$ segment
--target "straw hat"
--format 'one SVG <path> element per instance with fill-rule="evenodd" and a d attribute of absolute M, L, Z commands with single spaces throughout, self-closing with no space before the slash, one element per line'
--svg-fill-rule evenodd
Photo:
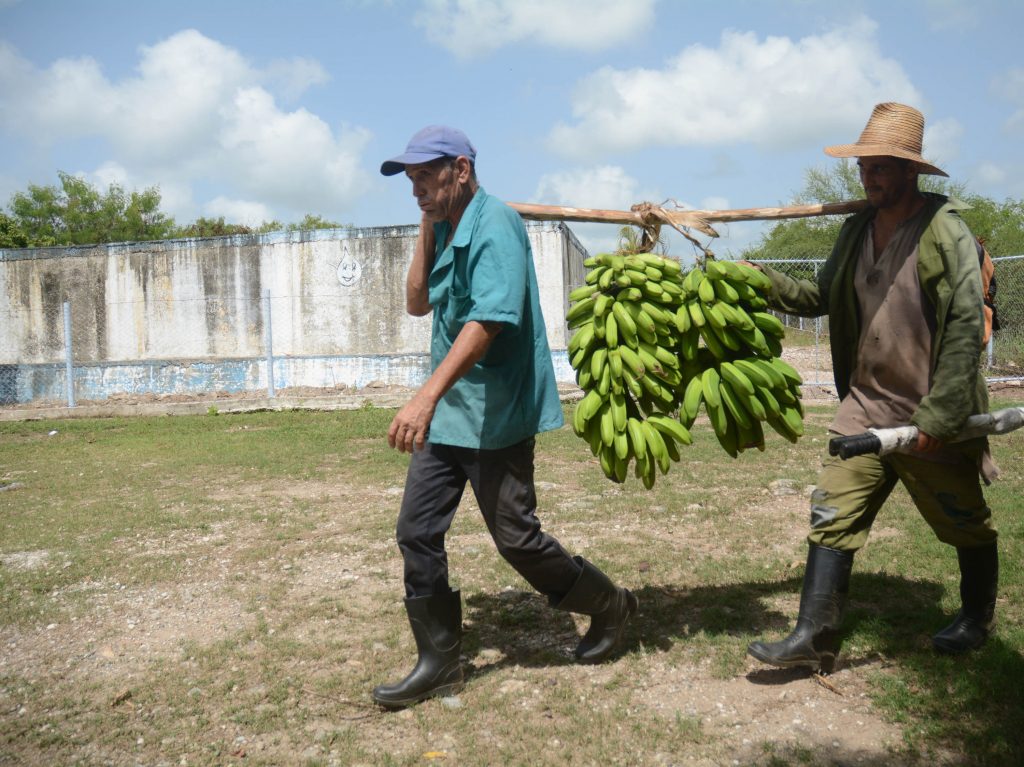
<path fill-rule="evenodd" d="M 921 112 L 909 106 L 890 102 L 875 105 L 871 116 L 857 143 L 832 146 L 824 148 L 825 153 L 833 157 L 841 158 L 875 156 L 889 156 L 910 160 L 917 164 L 920 173 L 925 174 L 948 176 L 945 172 L 924 160 L 921 155 L 924 127 L 924 118 Z"/>

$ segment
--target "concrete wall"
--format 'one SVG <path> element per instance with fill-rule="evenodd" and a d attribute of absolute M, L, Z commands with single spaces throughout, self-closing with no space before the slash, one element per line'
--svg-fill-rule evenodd
<path fill-rule="evenodd" d="M 75 393 L 79 399 L 100 400 L 118 393 L 170 394 L 267 389 L 267 322 L 272 328 L 274 387 L 362 385 L 375 381 L 417 386 L 427 374 L 430 318 L 413 318 L 404 312 L 404 285 L 418 226 L 348 229 L 62 248 L 0 251 L 0 404 L 65 397 L 63 302 L 70 302 Z M 564 321 L 568 291 L 583 281 L 585 253 L 567 226 L 546 222 L 527 222 L 549 340 L 560 381 L 573 379 L 564 353 L 568 333 Z"/>

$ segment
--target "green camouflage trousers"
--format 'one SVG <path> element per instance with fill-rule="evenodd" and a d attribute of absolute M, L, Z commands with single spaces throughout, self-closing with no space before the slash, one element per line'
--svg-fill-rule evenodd
<path fill-rule="evenodd" d="M 892 453 L 885 456 L 865 455 L 845 460 L 830 456 L 825 458 L 811 500 L 811 530 L 808 536 L 809 543 L 843 551 L 856 551 L 864 545 L 876 516 L 898 481 L 903 483 L 919 511 L 941 541 L 957 547 L 972 548 L 996 541 L 997 533 L 992 525 L 991 512 L 984 499 L 976 459 L 967 453 L 945 448 L 936 460 L 927 460 L 902 453 Z"/>

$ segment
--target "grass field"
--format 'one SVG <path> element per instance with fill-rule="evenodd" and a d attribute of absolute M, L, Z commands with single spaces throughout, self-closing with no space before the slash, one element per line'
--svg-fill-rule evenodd
<path fill-rule="evenodd" d="M 955 553 L 935 540 L 901 489 L 889 501 L 855 564 L 841 665 L 829 679 L 767 669 L 744 655 L 751 639 L 784 636 L 795 616 L 805 551 L 807 493 L 824 450 L 830 405 L 808 409 L 807 434 L 796 446 L 774 437 L 765 452 L 726 457 L 703 420 L 694 425 L 695 443 L 649 493 L 633 478 L 621 487 L 606 481 L 583 443 L 566 428 L 538 437 L 537 476 L 541 520 L 567 548 L 594 561 L 638 594 L 642 605 L 620 658 L 595 668 L 575 665 L 570 652 L 586 622 L 552 610 L 497 556 L 468 494 L 448 538 L 453 580 L 463 595 L 467 687 L 457 698 L 431 701 L 407 711 L 387 714 L 370 705 L 369 690 L 410 670 L 414 652 L 402 605 L 401 562 L 392 534 L 408 459 L 388 449 L 383 436 L 394 411 L 304 412 L 0 423 L 0 765 L 392 765 L 947 764 L 1018 765 L 1024 763 L 1024 430 L 992 441 L 1003 475 L 987 492 L 1000 532 L 1002 564 L 997 631 L 983 650 L 964 660 L 935 656 L 928 639 L 958 607 Z"/>

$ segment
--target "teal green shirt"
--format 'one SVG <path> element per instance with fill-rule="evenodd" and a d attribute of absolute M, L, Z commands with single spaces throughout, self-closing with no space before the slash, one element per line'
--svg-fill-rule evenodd
<path fill-rule="evenodd" d="M 496 449 L 512 445 L 540 432 L 560 427 L 563 421 L 541 307 L 532 251 L 524 224 L 517 212 L 480 188 L 464 213 L 449 246 L 445 247 L 451 225 L 445 222 L 434 225 L 438 246 L 428 284 L 428 299 L 433 308 L 431 347 L 432 370 L 446 357 L 463 326 L 469 321 L 496 322 L 504 325 L 480 360 L 437 403 L 428 438 L 434 443 L 480 449 Z"/>

